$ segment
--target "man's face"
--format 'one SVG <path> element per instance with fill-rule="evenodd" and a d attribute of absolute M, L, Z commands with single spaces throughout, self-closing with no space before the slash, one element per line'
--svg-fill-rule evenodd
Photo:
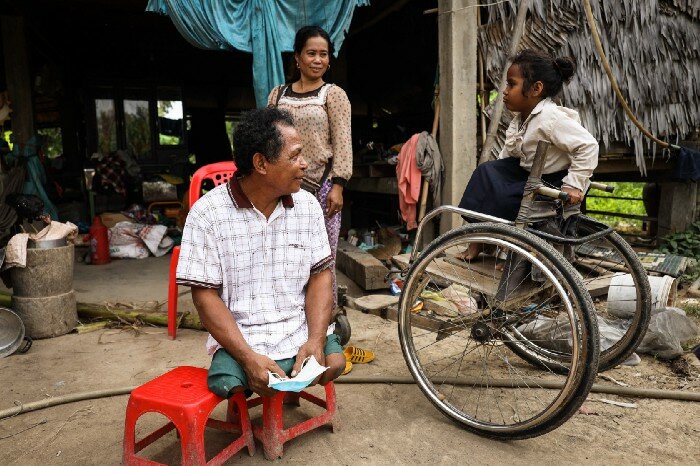
<path fill-rule="evenodd" d="M 280 196 L 297 192 L 301 189 L 301 184 L 305 171 L 308 166 L 301 154 L 302 146 L 301 138 L 295 128 L 291 126 L 277 124 L 282 137 L 283 145 L 279 157 L 273 162 L 268 162 L 267 172 L 269 181 L 279 193 Z"/>

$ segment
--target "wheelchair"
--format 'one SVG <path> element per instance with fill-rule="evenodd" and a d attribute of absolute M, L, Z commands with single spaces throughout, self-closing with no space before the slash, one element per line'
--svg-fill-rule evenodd
<path fill-rule="evenodd" d="M 647 276 L 637 256 L 628 244 L 608 226 L 580 214 L 539 221 L 531 218 L 533 204 L 538 196 L 565 201 L 566 193 L 544 186 L 540 180 L 547 144 L 540 142 L 518 217 L 515 222 L 451 206 L 441 206 L 430 212 L 419 224 L 414 244 L 419 246 L 423 230 L 439 214 L 458 214 L 472 222 L 451 230 L 434 240 L 421 251 L 415 246 L 407 266 L 402 272 L 404 283 L 398 310 L 398 330 L 403 356 L 416 383 L 429 400 L 445 415 L 465 428 L 483 436 L 499 439 L 522 439 L 541 435 L 558 427 L 576 412 L 588 395 L 597 372 L 614 366 L 625 360 L 641 341 L 647 328 L 651 309 L 651 293 Z M 632 315 L 622 319 L 608 313 L 605 303 L 594 303 L 590 293 L 619 273 L 631 274 L 636 299 Z M 601 347 L 597 326 L 601 319 L 615 323 L 620 330 L 618 339 Z M 461 255 L 471 243 L 481 243 L 489 253 L 467 260 Z M 603 185 L 594 184 L 597 189 L 609 189 Z"/>

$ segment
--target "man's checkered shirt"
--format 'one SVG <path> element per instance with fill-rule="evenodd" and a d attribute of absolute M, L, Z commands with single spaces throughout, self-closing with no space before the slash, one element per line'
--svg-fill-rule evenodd
<path fill-rule="evenodd" d="M 188 215 L 182 238 L 181 250 L 177 268 L 177 284 L 182 285 L 215 288 L 235 319 L 246 341 L 254 351 L 276 360 L 295 356 L 300 348 L 309 338 L 305 312 L 305 288 L 311 274 L 318 273 L 331 265 L 331 255 L 322 210 L 315 197 L 304 190 L 282 198 L 268 220 L 256 209 L 244 194 L 237 179 L 215 188 L 197 201 Z M 221 347 L 210 334 L 206 346 L 211 355 Z M 327 333 L 333 333 L 332 324 Z"/>

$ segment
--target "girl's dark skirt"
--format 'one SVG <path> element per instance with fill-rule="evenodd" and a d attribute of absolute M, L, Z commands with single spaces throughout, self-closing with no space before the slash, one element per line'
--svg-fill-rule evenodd
<path fill-rule="evenodd" d="M 522 199 L 524 189 L 529 173 L 519 165 L 521 159 L 510 157 L 487 162 L 477 167 L 467 185 L 462 198 L 459 207 L 512 221 L 516 219 Z M 548 185 L 559 189 L 562 184 L 562 180 L 568 171 L 564 170 L 542 176 L 543 181 Z"/>

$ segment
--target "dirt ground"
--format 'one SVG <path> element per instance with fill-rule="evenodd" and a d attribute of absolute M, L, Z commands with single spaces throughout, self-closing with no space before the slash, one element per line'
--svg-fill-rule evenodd
<path fill-rule="evenodd" d="M 282 461 L 293 463 L 323 462 L 327 464 L 502 464 L 525 464 L 553 462 L 608 464 L 696 464 L 700 455 L 700 403 L 625 398 L 592 393 L 582 411 L 558 429 L 542 437 L 523 441 L 501 442 L 482 438 L 462 430 L 438 412 L 414 385 L 345 385 L 337 384 L 341 430 L 338 434 L 323 428 L 287 443 Z M 185 365 L 208 367 L 208 358 L 204 349 L 206 333 L 181 329 L 175 342 L 168 339 L 163 328 L 143 327 L 138 330 L 112 329 L 36 341 L 29 353 L 0 359 L 0 410 L 31 401 L 83 391 L 139 385 L 175 367 Z M 124 417 L 127 395 L 68 404 L 16 416 L 0 421 L 0 465 L 68 464 L 73 465 L 120 464 Z M 168 257 L 138 261 L 120 261 L 101 267 L 76 264 L 75 286 L 80 302 L 140 302 L 166 299 Z M 399 348 L 396 323 L 354 311 L 350 313 L 354 343 L 377 353 L 374 363 L 355 366 L 351 375 L 409 375 Z M 615 368 L 605 374 L 635 387 L 680 389 L 700 391 L 700 379 L 696 367 L 692 376 L 678 377 L 667 364 L 644 356 L 639 366 Z M 179 464 L 179 448 L 176 436 L 172 432 L 143 452 L 149 458 L 169 464 Z M 155 413 L 143 417 L 137 427 L 141 435 L 160 426 L 164 419 Z M 208 430 L 206 439 L 209 452 L 213 453 L 226 442 L 227 435 Z M 242 451 L 228 463 L 266 464 L 261 448 L 253 458 Z M 619 407 L 599 402 L 600 398 L 635 403 L 637 408 Z M 357 296 L 361 291 L 341 275 L 340 281 L 349 285 L 351 295 Z M 181 309 L 192 309 L 188 294 L 180 298 Z M 291 417 L 315 411 L 303 404 Z M 251 412 L 253 419 L 259 418 L 259 411 Z M 223 403 L 214 413 L 222 414 Z M 599 378 L 597 383 L 611 383 Z"/>

